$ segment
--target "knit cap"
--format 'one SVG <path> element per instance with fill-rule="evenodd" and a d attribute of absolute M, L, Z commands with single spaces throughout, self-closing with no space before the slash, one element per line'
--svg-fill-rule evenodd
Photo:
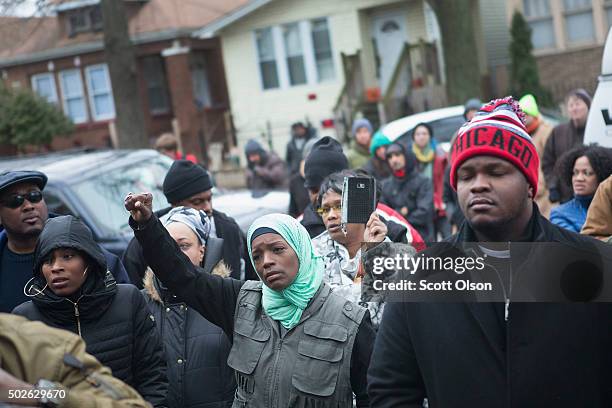
<path fill-rule="evenodd" d="M 525 115 L 515 100 L 511 97 L 491 101 L 480 109 L 471 121 L 463 125 L 459 130 L 451 152 L 451 185 L 456 191 L 457 187 L 456 173 L 459 167 L 466 161 L 475 156 L 494 156 L 509 161 L 522 172 L 533 189 L 534 197 L 537 192 L 538 179 L 539 159 L 535 146 L 525 127 Z"/>
<path fill-rule="evenodd" d="M 388 137 L 383 134 L 379 129 L 374 135 L 370 145 L 370 153 L 373 157 L 374 156 L 377 149 L 382 146 L 386 146 L 390 144 L 391 144 L 391 142 Z"/>
<path fill-rule="evenodd" d="M 315 188 L 319 188 L 324 178 L 331 174 L 348 168 L 348 161 L 343 152 L 342 147 L 338 141 L 328 136 L 318 140 L 314 145 L 304 164 L 304 174 L 305 182 L 304 186 L 308 189 Z"/>

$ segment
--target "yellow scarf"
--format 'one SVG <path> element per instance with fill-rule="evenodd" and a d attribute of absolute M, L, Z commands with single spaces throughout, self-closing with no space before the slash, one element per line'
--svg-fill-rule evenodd
<path fill-rule="evenodd" d="M 415 155 L 418 161 L 422 163 L 428 163 L 433 161 L 434 157 L 434 151 L 429 144 L 425 150 L 421 150 L 414 142 L 412 145 L 412 151 Z"/>

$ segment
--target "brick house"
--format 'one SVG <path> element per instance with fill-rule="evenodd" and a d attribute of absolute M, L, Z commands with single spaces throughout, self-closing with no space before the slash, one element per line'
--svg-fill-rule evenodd
<path fill-rule="evenodd" d="M 136 51 L 139 88 L 146 129 L 151 141 L 162 132 L 173 131 L 180 134 L 183 150 L 194 154 L 202 159 L 211 143 L 222 143 L 227 148 L 232 142 L 226 128 L 229 124 L 229 101 L 219 39 L 199 39 L 192 37 L 192 31 L 241 5 L 246 0 L 195 0 L 178 2 L 167 0 L 125 0 L 130 32 Z M 61 149 L 83 145 L 100 147 L 113 145 L 111 128 L 115 114 L 111 84 L 104 54 L 100 0 L 55 0 L 54 16 L 27 19 L 10 17 L 0 18 L 0 72 L 5 85 L 16 88 L 29 88 L 59 106 L 75 124 L 75 133 L 69 138 L 54 138 L 51 149 Z"/>
<path fill-rule="evenodd" d="M 556 101 L 561 101 L 570 90 L 580 87 L 586 89 L 592 95 L 597 85 L 597 79 L 601 72 L 601 62 L 606 35 L 612 23 L 612 1 L 608 0 L 509 0 L 507 4 L 508 27 L 515 9 L 523 13 L 532 30 L 532 41 L 534 45 L 534 55 L 537 61 L 541 83 L 551 91 Z"/>

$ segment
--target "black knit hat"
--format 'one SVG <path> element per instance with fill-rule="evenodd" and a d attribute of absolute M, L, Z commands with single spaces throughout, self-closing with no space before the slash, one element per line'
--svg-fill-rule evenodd
<path fill-rule="evenodd" d="M 314 145 L 304 164 L 304 175 L 305 181 L 304 185 L 307 189 L 314 188 L 319 188 L 323 179 L 333 173 L 343 170 L 348 169 L 348 161 L 343 152 L 342 147 L 338 141 L 328 136 L 326 136 L 317 141 Z"/>
<path fill-rule="evenodd" d="M 188 198 L 196 194 L 209 190 L 213 187 L 209 173 L 203 167 L 188 160 L 176 160 L 172 165 L 167 174 L 163 182 L 163 192 L 167 200 L 171 204 L 176 203 Z"/>
<path fill-rule="evenodd" d="M 568 97 L 574 96 L 582 100 L 587 106 L 590 110 L 592 99 L 588 92 L 584 89 L 580 88 L 579 89 L 575 89 L 570 92 L 567 97 L 570 98 Z"/>

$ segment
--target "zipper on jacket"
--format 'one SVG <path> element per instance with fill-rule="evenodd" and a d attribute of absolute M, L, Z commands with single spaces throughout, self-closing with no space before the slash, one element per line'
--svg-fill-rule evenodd
<path fill-rule="evenodd" d="M 512 271 L 510 267 L 510 282 L 509 293 L 507 293 L 505 287 L 504 282 L 497 268 L 490 264 L 487 265 L 494 270 L 497 276 L 502 288 L 504 299 L 504 318 L 507 323 L 509 318 L 510 296 L 512 285 Z"/>
<path fill-rule="evenodd" d="M 505 320 L 507 323 L 509 319 L 510 309 L 511 295 L 513 288 L 513 270 L 511 261 L 511 257 L 510 259 L 509 266 L 509 274 L 510 272 L 509 281 L 509 287 L 508 296 L 506 300 L 505 311 Z M 509 247 L 510 249 L 511 245 L 509 242 Z"/>
<path fill-rule="evenodd" d="M 273 398 L 277 395 L 276 389 L 278 386 L 278 375 L 277 368 L 280 357 L 283 341 L 283 337 L 279 336 L 279 342 L 277 346 L 277 354 L 275 358 L 274 367 L 274 374 L 273 378 L 274 382 L 273 386 L 275 391 L 271 393 L 271 398 Z M 276 402 L 278 401 L 273 400 L 271 406 L 275 407 L 277 406 Z M 280 327 L 279 329 L 279 333 L 280 335 Z"/>
<path fill-rule="evenodd" d="M 80 312 L 78 308 L 78 303 L 83 296 L 82 294 L 77 300 L 76 302 L 72 302 L 71 300 L 66 298 L 66 300 L 67 300 L 73 304 L 74 308 L 74 314 L 76 319 L 77 325 L 77 329 L 78 335 L 82 338 L 81 328 L 80 317 Z"/>
<path fill-rule="evenodd" d="M 79 336 L 82 337 L 81 333 L 80 316 L 80 315 L 78 307 L 78 303 L 74 303 L 74 310 L 77 323 L 77 328 Z"/>

